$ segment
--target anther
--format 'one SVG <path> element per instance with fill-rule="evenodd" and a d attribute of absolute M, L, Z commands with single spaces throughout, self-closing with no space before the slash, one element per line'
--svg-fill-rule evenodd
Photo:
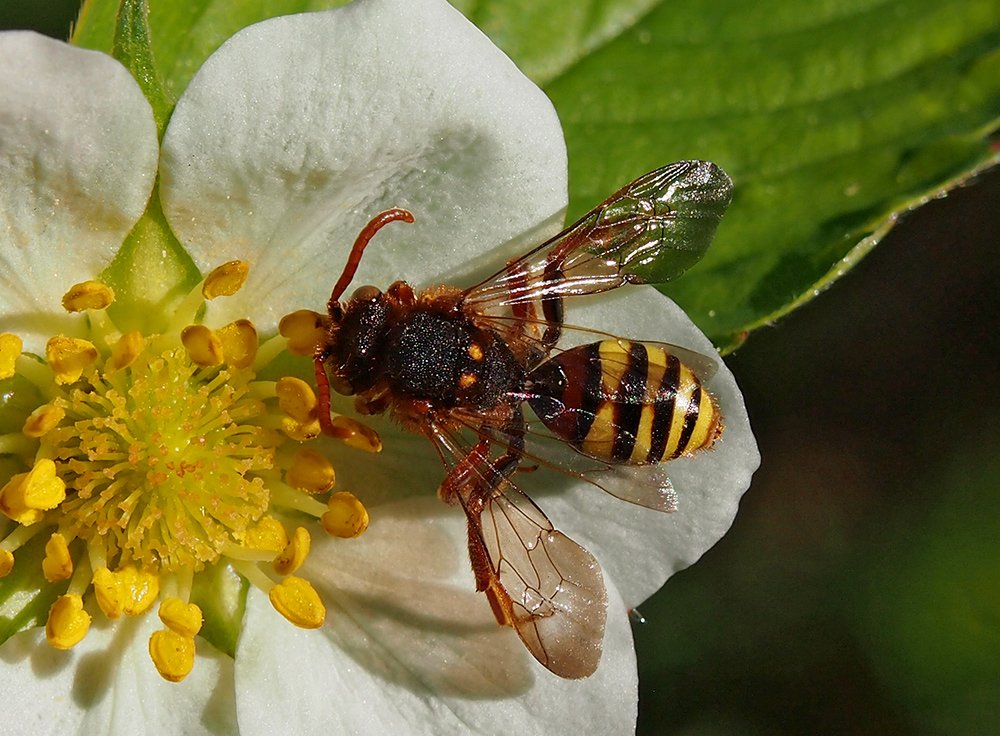
<path fill-rule="evenodd" d="M 58 532 L 52 534 L 45 547 L 45 556 L 42 562 L 43 575 L 48 582 L 53 583 L 68 579 L 72 576 L 74 567 L 72 558 L 69 553 L 68 545 L 64 536 Z"/>
<path fill-rule="evenodd" d="M 59 425 L 65 416 L 65 410 L 57 405 L 50 403 L 36 408 L 26 419 L 22 428 L 22 433 L 28 437 L 35 438 L 40 438 Z"/>
<path fill-rule="evenodd" d="M 325 492 L 334 486 L 336 478 L 334 467 L 323 454 L 311 448 L 302 448 L 296 452 L 285 475 L 285 482 L 292 487 L 310 494 L 316 494 Z"/>
<path fill-rule="evenodd" d="M 306 382 L 294 377 L 283 377 L 276 382 L 276 392 L 280 409 L 286 414 L 301 424 L 307 423 L 315 419 L 315 412 L 318 402 L 314 392 Z"/>
<path fill-rule="evenodd" d="M 55 379 L 58 384 L 69 384 L 78 380 L 86 369 L 93 365 L 98 359 L 98 351 L 93 344 L 85 340 L 63 336 L 55 336 L 48 341 L 46 348 L 46 361 L 55 375 Z"/>
<path fill-rule="evenodd" d="M 326 532 L 332 536 L 343 538 L 354 538 L 360 536 L 367 528 L 369 524 L 369 518 L 367 510 L 360 500 L 349 492 L 343 491 L 332 494 L 328 502 L 328 511 L 319 519 Z"/>
<path fill-rule="evenodd" d="M 142 351 L 145 345 L 145 341 L 140 331 L 132 331 L 123 335 L 111 348 L 111 354 L 105 365 L 105 371 L 110 372 L 122 369 L 130 365 Z"/>
<path fill-rule="evenodd" d="M 143 613 L 151 607 L 159 595 L 159 577 L 155 574 L 139 570 L 130 565 L 113 572 L 104 567 L 96 568 L 93 575 L 94 592 L 99 606 L 108 618 L 117 618 L 122 615 L 135 616 Z"/>
<path fill-rule="evenodd" d="M 53 647 L 62 650 L 70 649 L 82 640 L 88 632 L 91 622 L 91 617 L 83 608 L 82 596 L 75 594 L 67 594 L 58 598 L 50 608 L 45 630 L 47 642 Z"/>
<path fill-rule="evenodd" d="M 159 674 L 165 679 L 171 682 L 180 682 L 190 673 L 194 665 L 196 650 L 194 638 L 182 635 L 170 629 L 155 631 L 150 637 L 148 647 L 149 654 Z"/>
<path fill-rule="evenodd" d="M 315 590 L 307 580 L 294 576 L 289 576 L 269 590 L 269 597 L 273 607 L 291 623 L 301 628 L 312 629 L 321 627 L 325 619 L 326 609 Z"/>
<path fill-rule="evenodd" d="M 192 362 L 201 366 L 213 366 L 220 365 L 223 361 L 224 356 L 222 343 L 212 330 L 203 325 L 190 325 L 181 331 L 181 341 L 187 351 Z"/>
<path fill-rule="evenodd" d="M 37 461 L 30 471 L 13 476 L 0 491 L 0 511 L 13 520 L 25 526 L 33 524 L 41 520 L 45 511 L 55 508 L 65 499 L 65 483 L 57 476 L 55 465 L 52 460 L 43 458 Z"/>
<path fill-rule="evenodd" d="M 328 320 L 325 316 L 313 311 L 303 309 L 287 314 L 279 321 L 278 333 L 287 340 L 287 349 L 291 354 L 299 356 L 312 356 L 315 352 L 316 348 L 325 338 Z"/>
<path fill-rule="evenodd" d="M 223 296 L 230 296 L 238 292 L 245 282 L 249 271 L 249 266 L 246 262 L 236 260 L 225 263 L 216 268 L 206 277 L 202 289 L 202 295 L 207 301 Z"/>
<path fill-rule="evenodd" d="M 13 568 L 15 560 L 12 552 L 6 549 L 0 548 L 0 578 L 3 578 L 10 574 Z"/>
<path fill-rule="evenodd" d="M 378 433 L 369 427 L 353 419 L 342 416 L 337 416 L 332 419 L 331 423 L 333 431 L 332 436 L 341 440 L 349 446 L 369 452 L 376 453 L 382 451 L 382 444 Z"/>
<path fill-rule="evenodd" d="M 176 597 L 167 597 L 160 605 L 158 613 L 160 620 L 171 630 L 185 637 L 192 638 L 198 634 L 203 624 L 203 613 L 199 606 L 193 603 L 187 603 Z"/>
<path fill-rule="evenodd" d="M 283 525 L 273 516 L 265 515 L 252 527 L 247 530 L 244 541 L 243 546 L 255 550 L 271 551 L 277 554 L 282 552 L 288 544 L 288 535 Z"/>
<path fill-rule="evenodd" d="M 280 575 L 289 575 L 293 573 L 302 565 L 309 553 L 311 542 L 311 538 L 307 530 L 298 526 L 288 544 L 279 556 L 274 559 L 273 568 Z"/>
<path fill-rule="evenodd" d="M 216 334 L 221 343 L 223 356 L 227 364 L 237 368 L 247 368 L 253 364 L 259 344 L 257 331 L 252 322 L 245 319 L 240 319 L 219 329 Z"/>
<path fill-rule="evenodd" d="M 23 342 L 18 336 L 10 333 L 2 333 L 0 336 L 0 380 L 8 378 L 14 375 L 16 367 L 17 358 L 21 355 L 23 348 Z"/>
<path fill-rule="evenodd" d="M 90 310 L 100 310 L 105 309 L 113 303 L 115 295 L 112 289 L 104 284 L 96 281 L 86 281 L 77 284 L 70 288 L 64 295 L 62 299 L 62 306 L 68 312 L 72 313 Z"/>

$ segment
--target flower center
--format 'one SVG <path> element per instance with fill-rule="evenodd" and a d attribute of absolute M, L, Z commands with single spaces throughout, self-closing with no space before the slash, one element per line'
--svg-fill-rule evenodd
<path fill-rule="evenodd" d="M 171 682 L 183 679 L 192 669 L 203 610 L 190 601 L 197 577 L 223 564 L 268 593 L 273 606 L 293 624 L 311 629 L 322 625 L 326 608 L 309 582 L 294 575 L 309 553 L 310 535 L 306 526 L 287 531 L 291 517 L 312 516 L 330 536 L 358 537 L 367 528 L 367 511 L 350 492 L 331 493 L 336 476 L 327 458 L 307 444 L 320 435 L 316 398 L 308 384 L 294 377 L 262 381 L 257 375 L 284 351 L 308 356 L 323 336 L 324 318 L 312 312 L 297 312 L 283 319 L 279 335 L 261 343 L 253 323 L 243 319 L 215 330 L 194 322 L 206 299 L 232 295 L 241 287 L 248 269 L 236 261 L 213 271 L 182 303 L 171 326 L 162 334 L 121 333 L 105 310 L 115 297 L 109 288 L 95 281 L 76 285 L 63 297 L 64 308 L 86 317 L 87 339 L 55 336 L 48 341 L 44 362 L 23 353 L 18 336 L 0 334 L 0 383 L 10 384 L 27 408 L 20 431 L 0 435 L 0 494 L 0 510 L 10 521 L 0 521 L 0 578 L 9 575 L 22 548 L 41 533 L 48 535 L 40 568 L 24 586 L 41 584 L 57 591 L 46 622 L 46 638 L 54 648 L 70 649 L 85 637 L 96 609 L 109 618 L 146 613 L 159 600 L 159 616 L 166 627 L 150 637 L 149 652 L 160 674 Z M 349 445 L 379 451 L 378 436 L 344 416 L 335 419 Z"/>

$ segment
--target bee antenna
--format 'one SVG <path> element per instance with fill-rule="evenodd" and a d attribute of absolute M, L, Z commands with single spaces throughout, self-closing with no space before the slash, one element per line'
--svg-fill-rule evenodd
<path fill-rule="evenodd" d="M 375 217 L 362 229 L 354 243 L 343 271 L 334 287 L 328 305 L 338 303 L 341 296 L 355 275 L 365 248 L 376 232 L 388 223 L 399 220 L 409 223 L 414 222 L 414 217 L 407 209 L 393 208 L 382 212 Z"/>

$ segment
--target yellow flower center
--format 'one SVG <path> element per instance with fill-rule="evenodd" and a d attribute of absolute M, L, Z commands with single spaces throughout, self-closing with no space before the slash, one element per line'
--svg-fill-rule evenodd
<path fill-rule="evenodd" d="M 63 308 L 87 321 L 87 339 L 57 335 L 48 340 L 44 362 L 22 352 L 22 341 L 13 334 L 0 334 L 0 380 L 21 380 L 22 395 L 39 397 L 18 431 L 0 435 L 0 512 L 10 521 L 0 523 L 0 579 L 15 570 L 18 550 L 39 534 L 47 535 L 37 581 L 60 589 L 46 621 L 46 638 L 53 647 L 68 650 L 84 638 L 97 611 L 109 618 L 142 615 L 159 602 L 159 616 L 165 627 L 150 638 L 148 651 L 161 676 L 180 682 L 195 665 L 195 637 L 202 627 L 202 610 L 189 600 L 198 575 L 224 564 L 267 593 L 276 610 L 297 627 L 315 628 L 323 624 L 326 609 L 310 582 L 294 575 L 309 554 L 311 539 L 307 526 L 285 529 L 289 518 L 311 516 L 318 530 L 347 539 L 364 533 L 369 517 L 363 504 L 347 491 L 332 492 L 337 474 L 320 449 L 303 445 L 320 435 L 316 398 L 308 384 L 294 377 L 263 381 L 257 376 L 281 351 L 307 355 L 323 335 L 321 314 L 299 312 L 282 322 L 280 334 L 260 344 L 255 326 L 244 318 L 216 330 L 194 321 L 205 300 L 235 294 L 246 279 L 247 265 L 233 261 L 212 272 L 180 305 L 172 326 L 162 334 L 121 333 L 105 310 L 114 300 L 112 289 L 94 280 L 75 285 L 63 296 Z M 373 452 L 382 448 L 377 434 L 345 417 L 334 418 L 346 444 Z"/>

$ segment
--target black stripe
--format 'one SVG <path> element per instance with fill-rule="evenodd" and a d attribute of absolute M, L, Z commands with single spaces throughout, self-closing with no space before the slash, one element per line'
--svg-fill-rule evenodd
<path fill-rule="evenodd" d="M 651 435 L 651 444 L 647 459 L 648 463 L 657 463 L 663 461 L 675 411 L 676 394 L 679 386 L 681 365 L 679 360 L 671 354 L 666 354 L 667 362 L 657 395 L 657 399 L 653 408 L 654 412 Z"/>
<path fill-rule="evenodd" d="M 630 344 L 626 368 L 623 373 L 616 392 L 613 416 L 615 421 L 612 457 L 616 462 L 625 462 L 631 457 L 638 433 L 648 377 L 648 358 L 645 345 L 636 342 Z"/>
<path fill-rule="evenodd" d="M 700 384 L 697 384 L 692 394 L 685 413 L 684 425 L 682 429 L 677 448 L 672 457 L 678 457 L 685 451 L 699 418 L 700 402 L 702 390 Z"/>
<path fill-rule="evenodd" d="M 593 343 L 584 347 L 584 365 L 585 375 L 582 399 L 579 407 L 576 412 L 577 423 L 575 433 L 572 441 L 577 447 L 581 447 L 594 422 L 600 404 L 603 398 L 601 362 L 599 348 L 601 343 Z"/>
<path fill-rule="evenodd" d="M 545 345 L 552 346 L 559 340 L 564 313 L 561 294 L 550 292 L 541 297 L 542 312 L 547 324 L 542 340 Z M 542 281 L 546 284 L 550 282 L 559 283 L 565 278 L 558 262 L 548 262 L 545 267 Z"/>

